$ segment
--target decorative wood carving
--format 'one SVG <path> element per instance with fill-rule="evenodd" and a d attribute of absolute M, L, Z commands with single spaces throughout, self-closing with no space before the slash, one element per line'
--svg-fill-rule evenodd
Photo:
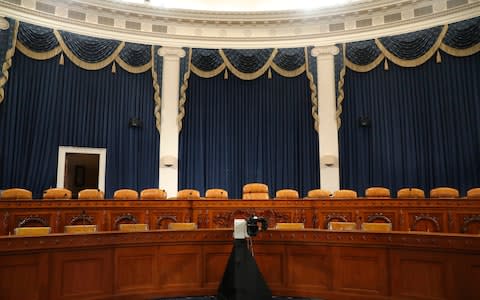
<path fill-rule="evenodd" d="M 468 228 L 471 223 L 480 223 L 480 215 L 472 215 L 474 216 L 464 217 L 464 219 L 462 229 L 462 233 L 466 233 L 468 232 Z"/>
<path fill-rule="evenodd" d="M 80 215 L 79 215 L 72 217 L 69 223 L 71 224 L 69 225 L 93 225 L 94 223 L 94 218 L 91 216 L 87 214 L 85 210 L 83 210 Z"/>
<path fill-rule="evenodd" d="M 177 222 L 177 217 L 174 215 L 161 215 L 163 216 L 159 216 L 156 221 L 156 228 L 159 229 L 166 229 L 168 228 L 168 224 L 174 222 L 174 223 Z"/>
<path fill-rule="evenodd" d="M 372 215 L 368 215 L 367 220 L 368 223 L 370 223 L 374 222 L 378 220 L 381 220 L 385 222 L 383 223 L 392 223 L 391 219 L 386 216 L 382 213 L 376 213 Z"/>
<path fill-rule="evenodd" d="M 121 224 L 126 224 L 124 223 L 131 224 L 136 224 L 137 222 L 137 218 L 131 214 L 129 213 L 118 216 L 118 217 L 115 218 L 114 225 L 117 230 L 120 223 Z"/>
<path fill-rule="evenodd" d="M 329 215 L 325 216 L 324 227 L 322 228 L 327 229 L 328 227 L 329 222 L 334 221 L 336 221 L 349 222 L 348 218 L 344 215 L 338 214 L 332 213 L 334 214 L 327 214 Z"/>
<path fill-rule="evenodd" d="M 434 225 L 435 229 L 435 232 L 440 232 L 440 224 L 437 217 L 433 216 L 425 215 L 416 215 L 415 217 L 414 215 L 414 220 L 412 224 L 412 229 L 415 230 L 417 229 L 417 224 L 422 221 L 427 221 Z"/>
<path fill-rule="evenodd" d="M 38 226 L 47 227 L 49 226 L 48 222 L 43 218 L 38 216 L 30 216 L 23 219 L 18 223 L 18 227 Z"/>

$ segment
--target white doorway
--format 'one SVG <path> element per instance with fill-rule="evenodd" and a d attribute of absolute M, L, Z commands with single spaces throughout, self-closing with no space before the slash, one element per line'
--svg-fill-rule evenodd
<path fill-rule="evenodd" d="M 106 148 L 73 147 L 65 146 L 60 146 L 58 154 L 57 177 L 57 187 L 62 188 L 66 188 L 72 191 L 72 194 L 75 199 L 80 190 L 88 188 L 96 188 L 105 191 L 106 157 Z"/>

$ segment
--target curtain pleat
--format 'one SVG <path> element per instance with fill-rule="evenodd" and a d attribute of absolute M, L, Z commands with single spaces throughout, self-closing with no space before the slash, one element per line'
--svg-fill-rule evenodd
<path fill-rule="evenodd" d="M 56 185 L 58 146 L 97 147 L 107 149 L 106 183 L 106 196 L 111 198 L 114 190 L 121 188 L 132 188 L 138 190 L 148 187 L 158 187 L 158 167 L 159 137 L 155 127 L 152 79 L 150 72 L 132 74 L 120 69 L 113 75 L 109 67 L 96 71 L 88 71 L 77 67 L 67 59 L 62 67 L 55 58 L 44 61 L 35 61 L 18 52 L 14 57 L 11 78 L 6 86 L 8 100 L 0 108 L 0 134 L 5 142 L 0 147 L 0 180 L 2 188 L 17 186 L 27 188 L 33 191 L 35 197 L 40 197 L 43 190 Z M 129 118 L 139 118 L 144 123 L 142 128 L 129 127 Z"/>
<path fill-rule="evenodd" d="M 192 74 L 190 78 L 187 92 L 186 115 L 180 137 L 179 188 L 195 188 L 203 193 L 210 188 L 222 188 L 228 190 L 230 198 L 241 198 L 243 185 L 250 182 L 260 182 L 268 184 L 272 198 L 278 189 L 287 188 L 297 189 L 303 196 L 309 190 L 319 186 L 318 136 L 313 127 L 313 121 L 310 114 L 311 107 L 308 80 L 305 76 L 286 78 L 275 74 L 271 80 L 265 74 L 256 80 L 245 81 L 233 76 L 225 80 L 222 74 L 210 79 L 204 79 Z"/>
<path fill-rule="evenodd" d="M 348 69 L 345 78 L 345 100 L 343 104 L 342 126 L 339 132 L 341 172 L 341 187 L 357 190 L 361 195 L 368 186 L 386 186 L 394 192 L 403 187 L 418 187 L 428 191 L 433 187 L 448 186 L 459 189 L 463 195 L 469 188 L 480 186 L 480 54 L 469 57 L 458 58 L 445 55 L 440 65 L 433 58 L 423 65 L 415 68 L 403 68 L 392 64 L 387 72 L 380 66 L 368 73 L 358 73 Z M 359 117 L 370 117 L 372 127 L 359 127 Z"/>

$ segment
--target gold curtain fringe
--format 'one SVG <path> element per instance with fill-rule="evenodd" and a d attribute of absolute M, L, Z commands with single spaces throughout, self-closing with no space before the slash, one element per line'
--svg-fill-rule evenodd
<path fill-rule="evenodd" d="M 271 54 L 266 63 L 258 70 L 252 73 L 245 73 L 240 71 L 233 66 L 226 55 L 225 54 L 222 49 L 219 49 L 219 53 L 229 71 L 233 73 L 234 75 L 243 80 L 252 80 L 256 79 L 265 73 L 271 65 L 272 62 L 274 58 L 277 54 L 278 53 L 278 49 L 274 49 Z"/>
<path fill-rule="evenodd" d="M 12 39 L 12 44 L 10 48 L 6 51 L 5 58 L 4 62 L 2 66 L 2 75 L 4 75 L 0 77 L 0 104 L 2 103 L 5 98 L 4 86 L 8 80 L 9 78 L 9 74 L 8 70 L 12 65 L 12 59 L 15 53 L 17 37 L 19 24 L 19 21 L 15 21 L 15 22 Z"/>
<path fill-rule="evenodd" d="M 469 48 L 463 49 L 457 49 L 449 46 L 443 43 L 440 45 L 440 49 L 450 55 L 458 57 L 463 57 L 473 55 L 480 51 L 480 42 L 475 45 Z"/>
<path fill-rule="evenodd" d="M 136 74 L 143 73 L 149 70 L 151 67 L 153 56 L 152 56 L 151 60 L 144 65 L 138 66 L 132 66 L 130 65 L 120 58 L 120 56 L 117 56 L 114 61 L 124 70 L 130 73 Z"/>
<path fill-rule="evenodd" d="M 190 76 L 191 68 L 192 49 L 190 47 L 189 49 L 188 61 L 187 70 L 183 77 L 183 81 L 182 85 L 180 89 L 179 110 L 177 117 L 177 124 L 179 132 L 182 130 L 183 126 L 183 119 L 185 115 L 185 109 L 184 107 L 187 100 L 186 95 L 186 91 L 188 88 L 188 81 Z"/>
<path fill-rule="evenodd" d="M 191 71 L 198 76 L 204 78 L 211 78 L 216 76 L 222 72 L 225 68 L 226 67 L 224 63 L 223 63 L 213 70 L 209 71 L 204 71 L 200 69 L 199 69 L 192 64 L 191 65 Z"/>
<path fill-rule="evenodd" d="M 338 90 L 337 103 L 336 115 L 337 123 L 337 130 L 339 130 L 341 126 L 341 115 L 343 111 L 342 104 L 343 106 L 344 96 L 344 89 L 343 91 L 344 84 L 344 80 L 346 73 L 346 50 L 346 44 L 344 43 L 342 48 L 343 48 L 342 54 L 344 63 L 339 75 L 340 75 L 339 78 L 337 90 Z M 376 67 L 378 64 L 377 62 Z"/>
<path fill-rule="evenodd" d="M 272 79 L 272 75 L 271 68 L 268 68 L 268 79 Z"/>
<path fill-rule="evenodd" d="M 228 71 L 225 67 L 224 75 L 224 79 L 228 79 Z"/>
<path fill-rule="evenodd" d="M 16 48 L 23 54 L 30 58 L 38 60 L 45 60 L 50 59 L 63 52 L 60 46 L 55 47 L 51 50 L 43 52 L 37 52 L 30 49 L 21 42 L 17 40 L 16 44 Z"/>
<path fill-rule="evenodd" d="M 448 25 L 444 25 L 441 32 L 433 46 L 424 54 L 416 59 L 408 60 L 403 59 L 399 58 L 392 53 L 383 45 L 379 39 L 375 39 L 375 43 L 377 46 L 385 56 L 387 58 L 391 61 L 397 65 L 404 67 L 416 67 L 423 64 L 433 56 L 440 46 L 446 34 L 448 29 Z"/>
<path fill-rule="evenodd" d="M 389 59 L 385 58 L 384 63 L 384 70 L 389 70 L 389 67 L 388 60 Z"/>
<path fill-rule="evenodd" d="M 157 73 L 155 69 L 155 60 L 154 47 L 152 44 L 151 49 L 151 71 L 153 84 L 154 92 L 154 101 L 155 105 L 154 110 L 154 114 L 156 122 L 156 128 L 160 136 L 161 126 L 161 106 L 160 87 L 158 83 L 158 77 Z"/>
<path fill-rule="evenodd" d="M 272 69 L 277 73 L 284 77 L 290 77 L 288 78 L 296 77 L 302 74 L 306 69 L 306 64 L 301 65 L 300 67 L 294 70 L 290 71 L 285 70 L 280 67 L 272 61 L 271 65 L 271 69 Z"/>
<path fill-rule="evenodd" d="M 311 105 L 312 103 L 311 113 L 314 123 L 314 129 L 318 134 L 319 130 L 319 126 L 318 107 L 317 88 L 313 76 L 309 70 L 308 49 L 307 47 L 304 48 L 305 60 L 305 71 L 307 78 L 309 81 L 309 86 L 311 93 Z"/>
<path fill-rule="evenodd" d="M 115 74 L 116 72 L 116 66 L 115 61 L 113 61 L 112 68 L 112 73 Z"/>
<path fill-rule="evenodd" d="M 385 56 L 381 53 L 372 63 L 365 65 L 359 65 L 355 64 L 349 60 L 345 56 L 344 60 L 344 64 L 350 69 L 357 72 L 368 72 L 374 69 L 384 60 Z"/>
<path fill-rule="evenodd" d="M 437 50 L 436 57 L 436 63 L 441 63 L 442 61 L 441 55 L 439 50 Z"/>
<path fill-rule="evenodd" d="M 60 65 L 64 65 L 64 58 L 63 51 L 60 55 L 59 64 Z"/>

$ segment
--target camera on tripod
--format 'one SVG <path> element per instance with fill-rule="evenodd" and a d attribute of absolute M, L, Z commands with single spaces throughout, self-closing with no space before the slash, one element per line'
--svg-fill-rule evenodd
<path fill-rule="evenodd" d="M 264 217 L 260 217 L 253 215 L 247 219 L 247 234 L 251 237 L 252 237 L 256 236 L 260 228 L 262 231 L 266 231 L 268 227 L 268 223 L 266 219 Z"/>

